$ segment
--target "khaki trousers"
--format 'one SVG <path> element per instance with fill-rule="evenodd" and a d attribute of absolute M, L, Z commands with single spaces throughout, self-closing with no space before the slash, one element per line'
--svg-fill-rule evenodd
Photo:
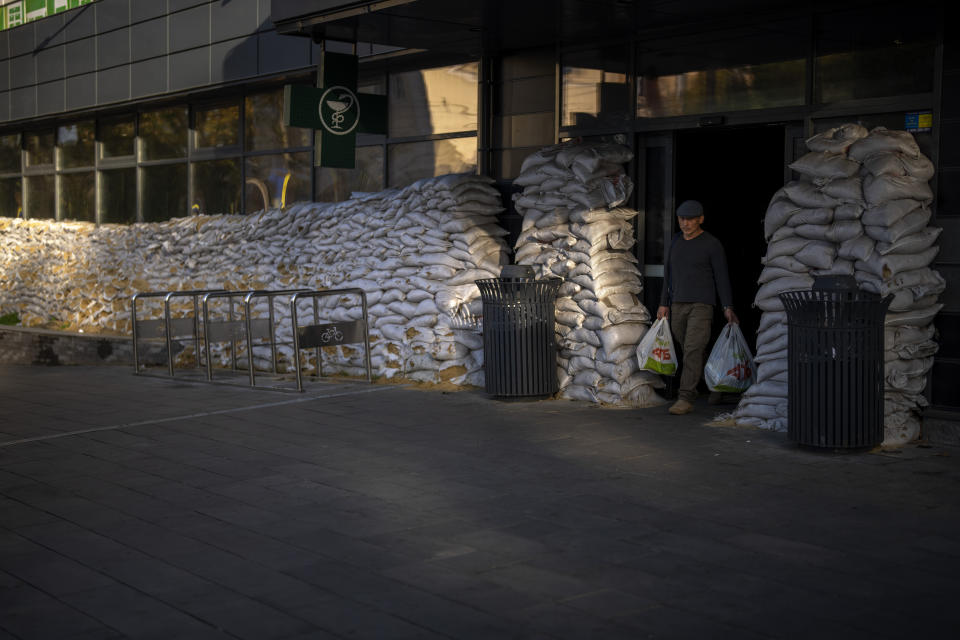
<path fill-rule="evenodd" d="M 681 364 L 682 368 L 678 393 L 679 398 L 692 402 L 697 398 L 697 386 L 703 373 L 706 348 L 710 339 L 713 316 L 713 306 L 705 303 L 673 303 L 670 308 L 670 322 L 673 338 L 676 344 L 680 346 L 683 352 Z"/>

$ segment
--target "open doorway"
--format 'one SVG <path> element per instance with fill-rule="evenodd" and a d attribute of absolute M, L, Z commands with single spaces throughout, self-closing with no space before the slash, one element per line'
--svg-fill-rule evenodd
<path fill-rule="evenodd" d="M 701 201 L 705 211 L 704 228 L 717 237 L 725 248 L 733 291 L 735 310 L 740 320 L 743 333 L 754 352 L 761 311 L 752 307 L 766 247 L 763 236 L 763 220 L 770 198 L 784 183 L 784 157 L 785 129 L 782 124 L 747 127 L 681 130 L 675 137 L 675 200 L 677 204 L 689 199 Z M 718 304 L 714 326 L 714 340 L 725 323 Z"/>

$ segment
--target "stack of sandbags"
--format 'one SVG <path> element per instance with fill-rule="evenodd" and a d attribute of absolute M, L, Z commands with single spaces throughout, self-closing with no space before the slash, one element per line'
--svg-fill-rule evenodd
<path fill-rule="evenodd" d="M 527 158 L 515 183 L 524 190 L 514 196 L 517 211 L 523 216 L 522 229 L 516 244 L 515 263 L 534 266 L 539 277 L 563 278 L 556 303 L 556 329 L 560 351 L 558 361 L 560 388 L 564 397 L 613 405 L 652 406 L 663 401 L 652 389 L 663 385 L 658 376 L 639 371 L 634 349 L 649 325 L 649 314 L 637 297 L 642 293 L 641 272 L 630 249 L 635 242 L 632 221 L 638 212 L 616 206 L 627 200 L 633 187 L 622 166 L 632 158 L 632 151 L 621 145 L 568 143 L 547 147 Z"/>
<path fill-rule="evenodd" d="M 738 422 L 782 430 L 786 428 L 786 317 L 777 295 L 783 291 L 809 289 L 816 275 L 854 275 L 862 289 L 894 296 L 885 321 L 885 444 L 903 444 L 919 435 L 918 409 L 927 404 L 922 394 L 937 346 L 933 341 L 932 320 L 941 307 L 935 300 L 945 287 L 945 280 L 929 267 L 936 255 L 939 230 L 928 226 L 932 193 L 927 182 L 934 174 L 934 166 L 920 152 L 911 134 L 878 127 L 868 133 L 861 125 L 849 124 L 821 133 L 806 141 L 810 152 L 789 166 L 802 175 L 775 194 L 765 217 L 765 235 L 769 244 L 755 302 L 763 311 L 757 342 L 758 383 L 746 392 L 734 415 Z"/>
<path fill-rule="evenodd" d="M 935 175 L 934 165 L 921 153 L 911 133 L 877 128 L 849 149 L 850 157 L 862 163 L 863 189 L 867 207 L 862 218 L 867 236 L 874 245 L 872 253 L 858 257 L 855 274 L 861 288 L 893 297 L 885 321 L 885 444 L 901 444 L 915 439 L 920 433 L 919 410 L 928 404 L 923 393 L 937 347 L 933 339 L 933 318 L 942 306 L 936 300 L 945 288 L 945 280 L 930 267 L 938 251 L 936 242 L 942 229 L 928 226 L 931 216 L 929 205 L 933 197 L 928 181 Z"/>
<path fill-rule="evenodd" d="M 799 180 L 788 183 L 772 197 L 764 221 L 764 234 L 768 244 L 755 303 L 763 312 L 757 338 L 757 382 L 746 391 L 735 413 L 738 422 L 779 430 L 786 430 L 787 408 L 787 332 L 786 315 L 779 297 L 780 292 L 812 288 L 814 275 L 854 275 L 855 261 L 838 253 L 838 247 L 864 236 L 860 218 L 864 208 L 858 163 L 849 159 L 845 153 L 851 145 L 868 134 L 860 125 L 846 125 L 813 137 L 807 141 L 809 152 L 789 166 L 801 175 Z"/>
<path fill-rule="evenodd" d="M 500 196 L 488 178 L 465 173 L 422 180 L 403 189 L 363 195 L 335 204 L 307 203 L 245 216 L 225 215 L 201 216 L 130 226 L 7 219 L 0 217 L 0 312 L 18 311 L 25 325 L 42 325 L 54 320 L 59 328 L 97 332 L 130 332 L 130 296 L 142 291 L 222 288 L 230 290 L 307 288 L 316 289 L 362 288 L 369 305 L 374 374 L 432 382 L 483 385 L 482 339 L 475 329 L 460 329 L 454 317 L 479 310 L 479 293 L 473 280 L 497 276 L 507 254 L 506 231 L 495 224 L 501 208 Z M 363 373 L 362 345 L 337 347 L 324 358 L 324 372 Z M 357 298 L 327 297 L 321 305 L 321 321 L 354 320 L 361 314 Z M 277 340 L 292 342 L 287 304 L 277 304 Z M 230 362 L 230 344 L 216 344 L 213 356 L 220 363 Z M 254 352 L 258 369 L 270 367 L 269 351 L 261 348 Z M 294 363 L 292 347 L 283 344 L 279 350 L 284 366 Z M 259 298 L 252 314 L 265 318 L 269 302 Z M 309 366 L 312 350 L 298 354 L 302 363 Z M 312 323 L 312 307 L 307 303 L 303 315 Z M 238 354 L 241 366 L 246 364 L 245 348 Z"/>

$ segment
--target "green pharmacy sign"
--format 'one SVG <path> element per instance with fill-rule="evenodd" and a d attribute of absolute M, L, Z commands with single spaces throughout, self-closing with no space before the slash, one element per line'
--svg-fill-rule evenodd
<path fill-rule="evenodd" d="M 92 3 L 97 0 L 0 0 L 0 30 L 11 28 L 53 15 L 57 13 Z"/>
<path fill-rule="evenodd" d="M 323 52 L 318 77 L 319 87 L 288 85 L 284 88 L 284 122 L 288 126 L 316 129 L 317 157 L 317 166 L 341 168 L 355 168 L 355 142 L 357 133 L 386 133 L 386 119 L 387 105 L 385 96 L 357 93 L 358 57 L 350 55 Z"/>

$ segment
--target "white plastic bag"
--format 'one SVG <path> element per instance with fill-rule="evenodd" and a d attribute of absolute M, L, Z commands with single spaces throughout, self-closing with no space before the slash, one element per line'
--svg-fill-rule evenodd
<path fill-rule="evenodd" d="M 637 356 L 640 369 L 671 376 L 676 373 L 678 362 L 667 318 L 659 318 L 650 328 L 643 337 L 637 348 Z"/>
<path fill-rule="evenodd" d="M 751 352 L 738 325 L 730 322 L 722 331 L 710 354 L 704 370 L 705 381 L 709 389 L 716 392 L 743 392 L 754 382 L 756 370 Z"/>

